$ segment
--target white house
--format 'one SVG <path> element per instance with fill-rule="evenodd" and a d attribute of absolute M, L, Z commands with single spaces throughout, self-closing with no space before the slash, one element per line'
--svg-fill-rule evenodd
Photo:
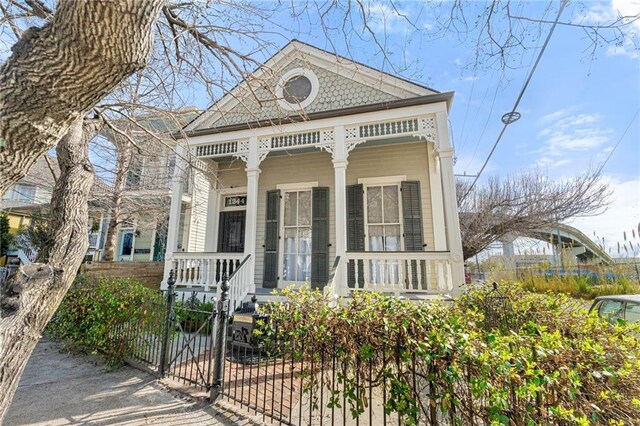
<path fill-rule="evenodd" d="M 452 160 L 453 151 L 449 135 L 448 113 L 454 93 L 442 93 L 297 41 L 292 41 L 237 87 L 183 129 L 180 135 L 178 166 L 174 175 L 166 254 L 165 283 L 170 269 L 176 270 L 176 286 L 212 292 L 224 274 L 231 274 L 231 297 L 235 305 L 251 293 L 265 294 L 273 289 L 305 283 L 345 296 L 355 289 L 380 291 L 400 295 L 454 294 L 464 281 L 463 263 Z M 187 180 L 192 186 L 192 193 L 186 198 L 183 190 Z"/>

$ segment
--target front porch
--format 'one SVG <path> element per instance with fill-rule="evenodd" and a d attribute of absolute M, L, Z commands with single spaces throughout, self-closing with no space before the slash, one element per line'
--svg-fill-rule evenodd
<path fill-rule="evenodd" d="M 337 256 L 333 261 L 327 285 L 314 286 L 337 296 L 349 296 L 353 290 L 358 290 L 391 293 L 398 296 L 411 293 L 429 295 L 448 294 L 454 291 L 450 252 L 347 252 L 343 258 Z M 174 271 L 175 285 L 176 289 L 211 292 L 217 290 L 224 276 L 232 276 L 236 282 L 234 273 L 237 269 L 250 282 L 242 262 L 248 263 L 250 255 L 231 253 L 197 253 L 181 252 L 174 255 L 172 267 Z M 286 287 L 286 283 L 275 287 L 256 286 L 269 291 Z M 256 292 L 257 288 L 247 286 L 247 294 Z"/>
<path fill-rule="evenodd" d="M 165 282 L 171 269 L 175 270 L 176 288 L 216 292 L 224 275 L 231 276 L 234 305 L 251 294 L 306 283 L 338 296 L 349 296 L 353 290 L 377 291 L 399 295 L 454 295 L 464 280 L 462 256 L 445 100 L 434 103 L 305 122 L 192 136 L 179 146 L 179 160 L 174 177 L 166 255 Z M 190 203 L 183 203 L 182 191 L 187 181 L 193 188 Z"/>

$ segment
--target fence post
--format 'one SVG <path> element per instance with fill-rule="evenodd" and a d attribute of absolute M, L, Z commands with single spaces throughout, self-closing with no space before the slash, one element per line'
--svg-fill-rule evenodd
<path fill-rule="evenodd" d="M 212 403 L 216 401 L 223 389 L 223 380 L 222 376 L 224 364 L 224 358 L 225 352 L 224 350 L 227 318 L 227 312 L 229 307 L 228 292 L 230 288 L 226 273 L 222 278 L 220 299 L 218 302 L 218 309 L 216 321 L 215 352 L 213 379 L 210 397 Z"/>
<path fill-rule="evenodd" d="M 167 289 L 167 308 L 161 344 L 160 360 L 159 369 L 159 377 L 163 377 L 168 366 L 167 364 L 170 357 L 169 351 L 170 347 L 169 341 L 171 334 L 171 328 L 173 324 L 172 318 L 174 301 L 175 301 L 174 287 L 175 281 L 173 268 L 171 269 L 167 281 L 168 288 Z"/>

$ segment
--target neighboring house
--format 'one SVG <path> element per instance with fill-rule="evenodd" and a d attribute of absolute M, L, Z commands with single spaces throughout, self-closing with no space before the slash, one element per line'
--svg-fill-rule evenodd
<path fill-rule="evenodd" d="M 47 163 L 47 159 L 57 173 L 56 160 L 45 154 L 36 161 L 27 175 L 9 188 L 0 201 L 0 210 L 8 215 L 11 233 L 15 236 L 23 228 L 30 226 L 32 215 L 36 212 L 48 208 L 55 181 L 52 169 Z M 20 246 L 14 244 L 8 252 L 6 258 L 0 259 L 0 267 L 11 258 L 18 257 L 24 264 L 35 259 L 36 252 L 24 244 Z"/>
<path fill-rule="evenodd" d="M 305 283 L 345 296 L 355 289 L 384 291 L 398 295 L 420 295 L 455 294 L 465 281 L 452 160 L 453 150 L 449 135 L 448 113 L 454 93 L 442 92 L 382 72 L 297 41 L 292 41 L 255 72 L 250 81 L 244 81 L 185 128 L 180 140 L 178 164 L 174 177 L 166 254 L 165 283 L 170 269 L 176 269 L 177 286 L 200 290 L 214 290 L 224 274 L 233 273 L 231 296 L 234 306 L 253 292 L 265 294 L 273 289 Z M 193 185 L 191 196 L 184 196 L 185 181 Z M 190 157 L 192 168 L 185 165 L 184 157 Z"/>
<path fill-rule="evenodd" d="M 131 138 L 136 141 L 137 147 L 130 147 L 134 152 L 132 160 L 126 177 L 125 188 L 122 193 L 121 222 L 115 244 L 114 261 L 163 261 L 164 257 L 171 192 L 171 182 L 176 163 L 175 140 L 170 134 L 179 129 L 198 115 L 196 110 L 190 108 L 171 113 L 140 116 L 136 118 L 136 129 L 131 131 Z M 90 206 L 91 227 L 88 260 L 102 260 L 109 222 L 114 187 L 104 182 L 92 190 L 92 199 Z M 100 135 L 107 139 L 119 136 L 106 130 Z M 188 198 L 189 188 L 184 196 Z"/>

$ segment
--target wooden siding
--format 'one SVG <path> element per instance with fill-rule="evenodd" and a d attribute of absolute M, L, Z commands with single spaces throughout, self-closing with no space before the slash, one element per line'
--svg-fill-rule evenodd
<path fill-rule="evenodd" d="M 350 154 L 348 158 L 349 163 L 346 171 L 347 185 L 358 184 L 358 178 L 366 178 L 404 175 L 410 181 L 420 181 L 423 221 L 424 242 L 426 251 L 434 250 L 434 241 L 429 174 L 428 153 L 431 146 L 425 142 L 418 143 L 394 144 L 372 147 L 358 146 Z"/>
<path fill-rule="evenodd" d="M 201 172 L 194 170 L 193 192 L 190 219 L 188 247 L 187 251 L 192 252 L 203 252 L 205 248 L 207 213 L 209 190 L 210 185 L 206 176 Z"/>
<path fill-rule="evenodd" d="M 329 257 L 331 265 L 335 256 L 335 202 L 334 171 L 330 154 L 322 151 L 286 156 L 269 156 L 260 165 L 257 218 L 255 273 L 256 285 L 261 286 L 263 273 L 265 225 L 266 191 L 276 189 L 277 184 L 289 184 L 303 182 L 317 182 L 319 186 L 329 187 L 330 208 L 329 227 Z M 347 176 L 347 185 L 356 184 L 359 178 L 381 177 L 403 175 L 409 180 L 420 181 L 423 218 L 424 241 L 427 245 L 426 250 L 434 250 L 431 200 L 428 165 L 428 153 L 430 146 L 425 142 L 410 143 L 369 147 L 359 146 L 351 152 L 348 159 Z M 241 161 L 219 163 L 220 188 L 233 188 L 246 186 L 245 164 Z"/>

